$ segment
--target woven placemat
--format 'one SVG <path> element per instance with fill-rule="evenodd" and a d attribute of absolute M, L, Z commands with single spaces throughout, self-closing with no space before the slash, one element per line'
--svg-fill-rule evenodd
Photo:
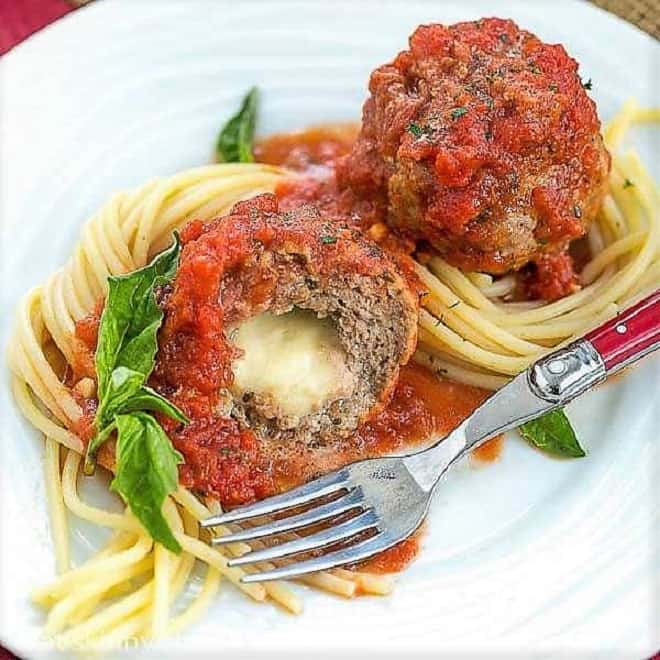
<path fill-rule="evenodd" d="M 660 0 L 591 0 L 592 3 L 602 8 L 615 14 L 633 24 L 660 40 Z"/>

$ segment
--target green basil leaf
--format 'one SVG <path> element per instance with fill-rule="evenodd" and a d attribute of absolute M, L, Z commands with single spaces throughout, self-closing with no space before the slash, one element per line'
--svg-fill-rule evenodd
<path fill-rule="evenodd" d="M 176 274 L 181 247 L 178 236 L 175 232 L 173 244 L 142 269 L 120 276 L 109 278 L 109 288 L 100 322 L 97 349 L 95 356 L 99 404 L 95 421 L 97 434 L 89 444 L 86 453 L 84 470 L 87 475 L 93 473 L 95 453 L 110 434 L 105 428 L 111 425 L 116 414 L 143 409 L 158 410 L 184 423 L 188 420 L 176 407 L 145 386 L 147 380 L 153 369 L 158 348 L 157 334 L 163 319 L 163 313 L 157 303 L 155 295 L 157 288 L 170 282 Z M 140 400 L 146 405 L 141 407 Z"/>
<path fill-rule="evenodd" d="M 187 424 L 189 420 L 177 407 L 157 392 L 147 386 L 144 386 L 122 406 L 120 412 L 125 413 L 142 410 L 160 412 L 183 424 Z"/>
<path fill-rule="evenodd" d="M 520 426 L 519 430 L 524 439 L 536 447 L 554 456 L 575 458 L 586 456 L 570 423 L 563 410 L 559 409 L 546 414 L 538 419 L 530 421 Z"/>
<path fill-rule="evenodd" d="M 219 134 L 216 145 L 216 155 L 219 162 L 253 162 L 252 148 L 255 129 L 258 100 L 258 90 L 253 86 L 244 98 L 240 109 L 237 114 L 230 118 Z"/>
<path fill-rule="evenodd" d="M 134 514 L 155 540 L 173 552 L 179 553 L 182 549 L 173 534 L 162 512 L 164 499 L 178 487 L 178 474 L 177 465 L 183 462 L 183 456 L 173 448 L 168 437 L 155 419 L 147 413 L 135 412 L 127 415 L 119 415 L 115 417 L 118 435 L 116 454 L 117 464 L 116 475 L 111 483 L 111 488 L 120 494 Z"/>
<path fill-rule="evenodd" d="M 171 281 L 176 272 L 181 246 L 176 233 L 173 245 L 159 255 L 147 266 L 128 274 L 109 278 L 109 289 L 100 323 L 97 349 L 95 358 L 98 386 L 99 402 L 104 399 L 112 372 L 116 367 L 125 366 L 144 375 L 145 381 L 153 368 L 157 346 L 156 335 L 163 318 L 163 313 L 158 306 L 155 297 L 155 288 Z"/>
<path fill-rule="evenodd" d="M 134 369 L 143 374 L 145 378 L 149 376 L 153 368 L 157 349 L 157 333 L 162 321 L 162 313 L 160 318 L 155 320 L 144 327 L 137 335 L 126 341 L 117 357 L 117 368 L 130 365 Z"/>

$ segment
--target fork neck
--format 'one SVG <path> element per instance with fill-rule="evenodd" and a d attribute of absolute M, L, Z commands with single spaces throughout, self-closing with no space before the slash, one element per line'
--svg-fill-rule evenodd
<path fill-rule="evenodd" d="M 491 396 L 464 421 L 446 437 L 440 439 L 428 449 L 405 457 L 406 465 L 422 488 L 430 491 L 437 482 L 452 465 L 493 437 L 541 415 L 557 407 L 559 403 L 539 396 L 530 380 L 530 372 L 523 372 Z"/>

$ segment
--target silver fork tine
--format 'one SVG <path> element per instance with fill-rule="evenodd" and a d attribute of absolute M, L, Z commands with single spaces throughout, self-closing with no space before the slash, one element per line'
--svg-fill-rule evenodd
<path fill-rule="evenodd" d="M 344 541 L 361 532 L 376 528 L 378 521 L 377 516 L 370 509 L 347 521 L 314 534 L 260 550 L 249 552 L 241 556 L 228 560 L 228 566 L 233 567 L 263 561 L 268 561 L 321 548 L 327 545 Z"/>
<path fill-rule="evenodd" d="M 245 520 L 254 517 L 273 514 L 283 510 L 296 507 L 336 492 L 347 487 L 349 475 L 346 470 L 340 470 L 281 494 L 247 506 L 239 507 L 228 512 L 208 518 L 200 523 L 202 527 L 207 528 L 212 526 Z"/>
<path fill-rule="evenodd" d="M 324 555 L 259 573 L 253 573 L 241 577 L 241 583 L 251 583 L 283 579 L 295 578 L 307 574 L 337 567 L 362 560 L 390 547 L 393 543 L 381 534 L 348 547 Z"/>
<path fill-rule="evenodd" d="M 311 509 L 300 514 L 277 520 L 258 526 L 214 538 L 210 541 L 214 545 L 218 545 L 258 539 L 273 535 L 298 529 L 323 521 L 356 508 L 362 508 L 363 500 L 361 490 L 357 488 L 340 498 L 333 501 Z"/>

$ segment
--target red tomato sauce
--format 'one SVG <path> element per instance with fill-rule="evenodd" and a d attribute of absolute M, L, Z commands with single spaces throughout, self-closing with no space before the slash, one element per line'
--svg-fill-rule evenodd
<path fill-rule="evenodd" d="M 472 452 L 472 456 L 478 461 L 484 463 L 489 463 L 498 459 L 502 451 L 503 443 L 504 439 L 503 436 L 497 436 L 490 440 Z"/>
<path fill-rule="evenodd" d="M 528 299 L 541 299 L 549 301 L 557 300 L 578 290 L 579 288 L 573 257 L 567 252 L 556 254 L 540 255 L 524 272 L 522 278 L 523 296 Z"/>
<path fill-rule="evenodd" d="M 424 528 L 423 526 L 411 536 L 393 547 L 378 554 L 359 565 L 359 569 L 367 572 L 380 573 L 392 573 L 401 571 L 415 559 L 420 549 L 420 543 Z"/>
<path fill-rule="evenodd" d="M 359 124 L 354 122 L 342 124 L 331 124 L 315 126 L 299 131 L 278 134 L 265 138 L 255 145 L 254 156 L 256 161 L 264 163 L 277 164 L 296 171 L 305 171 L 316 170 L 319 174 L 324 169 L 332 169 L 339 158 L 348 154 L 359 132 Z"/>
<path fill-rule="evenodd" d="M 356 123 L 312 127 L 305 130 L 271 136 L 256 144 L 254 150 L 255 160 L 262 163 L 285 167 L 301 175 L 281 182 L 275 191 L 280 201 L 280 209 L 287 210 L 309 202 L 322 209 L 323 215 L 351 225 L 356 225 L 366 231 L 373 225 L 383 221 L 386 209 L 377 202 L 359 199 L 348 189 L 338 189 L 335 173 L 335 167 L 340 157 L 348 154 L 360 128 Z"/>

